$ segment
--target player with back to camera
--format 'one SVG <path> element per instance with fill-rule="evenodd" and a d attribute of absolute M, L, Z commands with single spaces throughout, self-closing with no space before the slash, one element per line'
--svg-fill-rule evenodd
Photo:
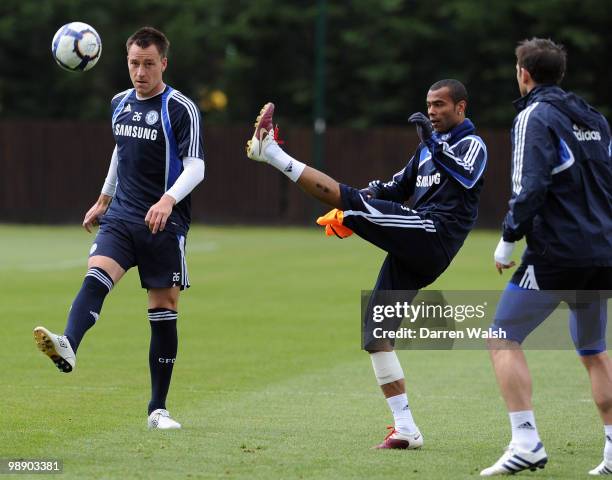
<path fill-rule="evenodd" d="M 274 137 L 273 119 L 274 105 L 270 102 L 263 107 L 256 121 L 254 135 L 247 145 L 248 158 L 272 165 L 298 184 L 306 193 L 331 206 L 344 211 L 338 217 L 340 223 L 388 253 L 380 271 L 374 290 L 378 292 L 393 290 L 410 290 L 413 299 L 416 291 L 432 283 L 450 264 L 475 222 L 487 156 L 485 144 L 475 133 L 475 126 L 465 115 L 467 104 L 467 90 L 458 80 L 447 79 L 434 83 L 429 90 L 426 98 L 428 117 L 419 112 L 412 115 L 408 121 L 416 126 L 421 142 L 408 164 L 387 183 L 371 181 L 367 189 L 361 190 L 340 183 L 291 157 L 280 148 Z M 414 420 L 408 402 L 403 371 L 395 352 L 393 340 L 375 338 L 371 302 L 364 319 L 363 348 L 369 352 L 375 375 L 394 417 L 395 426 L 377 448 L 392 449 L 413 449 L 423 446 L 423 438 Z M 409 199 L 413 199 L 410 208 L 403 204 Z M 391 329 L 400 327 L 396 322 Z"/>
<path fill-rule="evenodd" d="M 537 429 L 531 400 L 532 384 L 521 342 L 555 310 L 562 300 L 570 306 L 570 329 L 577 352 L 589 375 L 594 400 L 604 424 L 605 436 L 604 458 L 601 464 L 588 473 L 592 475 L 612 474 L 612 366 L 606 350 L 605 341 L 607 298 L 598 291 L 612 289 L 612 168 L 610 131 L 607 120 L 581 98 L 560 88 L 566 69 L 566 51 L 551 40 L 535 38 L 520 42 L 516 50 L 516 74 L 521 97 L 514 103 L 518 111 L 512 130 L 512 194 L 503 226 L 503 236 L 494 254 L 497 271 L 515 266 L 511 257 L 516 241 L 526 236 L 527 245 L 521 264 L 510 280 L 497 308 L 493 327 L 506 331 L 506 339 L 490 340 L 490 353 L 498 383 L 509 413 L 512 437 L 509 447 L 495 464 L 481 472 L 482 476 L 509 474 L 544 466 L 548 459 Z"/>
<path fill-rule="evenodd" d="M 204 177 L 204 166 L 200 114 L 194 102 L 163 82 L 163 74 L 167 67 L 169 42 L 163 33 L 151 27 L 143 27 L 130 36 L 126 43 L 129 74 L 134 87 L 114 96 L 111 103 L 113 133 L 116 144 L 101 195 L 85 216 L 83 226 L 88 231 L 99 222 L 100 228 L 91 248 L 85 278 L 70 310 L 64 335 L 57 335 L 42 327 L 36 327 L 34 334 L 38 347 L 64 372 L 71 372 L 75 368 L 77 350 L 86 332 L 98 320 L 105 297 L 131 267 L 138 266 L 141 284 L 148 294 L 148 317 L 151 329 L 149 360 L 152 388 L 152 395 L 148 407 L 148 427 L 160 429 L 176 429 L 182 426 L 170 417 L 165 405 L 178 346 L 177 325 L 179 292 L 189 286 L 185 255 L 186 237 L 191 218 L 190 192 Z"/>

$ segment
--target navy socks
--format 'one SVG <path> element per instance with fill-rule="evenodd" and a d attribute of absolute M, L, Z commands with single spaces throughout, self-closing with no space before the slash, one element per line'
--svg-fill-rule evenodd
<path fill-rule="evenodd" d="M 152 390 L 151 399 L 148 406 L 148 413 L 161 408 L 165 409 L 165 403 L 169 388 L 178 346 L 177 323 L 178 315 L 176 311 L 163 308 L 148 309 L 148 316 L 151 327 L 151 339 L 149 357 Z M 110 292 L 114 284 L 111 278 L 102 268 L 92 267 L 87 272 L 81 288 L 72 305 L 64 333 L 67 337 L 75 353 L 86 331 L 94 325 L 98 318 L 106 295 Z"/>
<path fill-rule="evenodd" d="M 151 400 L 148 406 L 148 414 L 157 409 L 166 409 L 165 403 L 170 384 L 174 364 L 176 357 L 178 345 L 177 326 L 177 319 L 178 315 L 175 311 L 163 308 L 148 309 L 148 315 L 151 327 L 151 339 L 149 357 L 152 391 Z"/>
<path fill-rule="evenodd" d="M 112 279 L 103 269 L 96 267 L 92 267 L 87 272 L 81 288 L 76 297 L 71 307 L 69 314 L 66 328 L 64 332 L 68 339 L 75 353 L 86 331 L 94 325 L 98 318 L 106 295 L 110 292 L 114 285 Z"/>

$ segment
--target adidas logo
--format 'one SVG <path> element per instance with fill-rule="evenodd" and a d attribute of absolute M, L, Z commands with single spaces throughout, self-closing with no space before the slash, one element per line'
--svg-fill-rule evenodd
<path fill-rule="evenodd" d="M 578 141 L 582 142 L 585 141 L 601 141 L 601 135 L 599 131 L 595 130 L 588 130 L 581 128 L 574 124 L 573 127 L 573 132 Z"/>
<path fill-rule="evenodd" d="M 293 163 L 291 160 L 290 162 L 284 170 L 284 172 L 292 172 L 292 167 Z"/>
<path fill-rule="evenodd" d="M 127 104 L 124 109 L 123 111 L 126 112 L 131 112 L 131 105 L 129 104 Z"/>
<path fill-rule="evenodd" d="M 528 421 L 523 423 L 516 428 L 521 429 L 528 429 L 533 430 L 534 428 L 534 426 Z"/>
<path fill-rule="evenodd" d="M 534 266 L 532 265 L 528 265 L 524 274 L 518 286 L 524 289 L 535 290 L 539 290 L 539 286 L 537 282 Z"/>
<path fill-rule="evenodd" d="M 94 322 L 97 322 L 99 318 L 99 314 L 93 311 L 88 312 L 91 314 L 94 320 Z"/>

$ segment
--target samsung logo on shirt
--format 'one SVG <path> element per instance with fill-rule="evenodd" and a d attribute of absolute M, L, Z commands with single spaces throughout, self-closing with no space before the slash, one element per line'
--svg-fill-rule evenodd
<path fill-rule="evenodd" d="M 582 142 L 583 141 L 601 141 L 601 135 L 599 131 L 595 130 L 585 130 L 581 128 L 574 124 L 573 127 L 573 132 L 578 141 Z"/>
<path fill-rule="evenodd" d="M 144 139 L 155 141 L 157 138 L 157 134 L 158 130 L 150 128 L 132 125 L 116 124 L 115 127 L 115 135 L 135 138 Z"/>
<path fill-rule="evenodd" d="M 440 184 L 440 173 L 435 173 L 437 174 L 424 176 L 420 175 L 417 176 L 416 185 L 416 187 L 429 187 L 435 184 Z"/>

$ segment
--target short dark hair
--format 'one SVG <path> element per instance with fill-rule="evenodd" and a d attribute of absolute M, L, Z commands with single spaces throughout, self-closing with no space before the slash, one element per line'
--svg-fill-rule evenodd
<path fill-rule="evenodd" d="M 449 89 L 451 99 L 456 104 L 461 101 L 468 101 L 468 95 L 466 87 L 459 81 L 455 79 L 444 79 L 434 83 L 428 90 L 433 91 L 446 87 Z"/>
<path fill-rule="evenodd" d="M 135 44 L 139 47 L 146 48 L 151 45 L 155 45 L 161 57 L 163 58 L 167 57 L 170 43 L 166 36 L 160 31 L 150 26 L 146 26 L 139 29 L 129 37 L 126 43 L 126 47 L 128 51 L 133 44 Z"/>
<path fill-rule="evenodd" d="M 522 40 L 518 45 L 515 51 L 518 65 L 528 71 L 535 82 L 539 84 L 559 84 L 565 75 L 567 54 L 563 46 L 555 43 L 550 39 L 535 38 Z"/>

